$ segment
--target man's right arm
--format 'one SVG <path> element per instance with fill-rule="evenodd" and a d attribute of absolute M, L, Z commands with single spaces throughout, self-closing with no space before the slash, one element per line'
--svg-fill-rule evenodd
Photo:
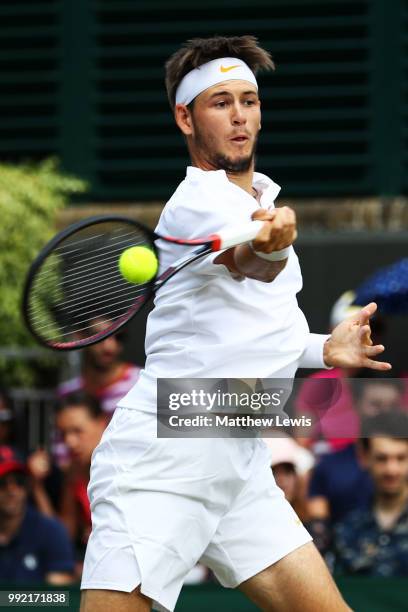
<path fill-rule="evenodd" d="M 220 254 L 214 261 L 215 264 L 224 264 L 232 274 L 237 277 L 245 277 L 250 278 L 264 282 L 272 282 L 284 268 L 286 266 L 287 258 L 281 261 L 272 262 L 268 262 L 255 256 L 252 250 L 248 245 L 240 245 L 230 249 Z"/>
<path fill-rule="evenodd" d="M 296 223 L 296 217 L 294 211 L 287 206 L 269 211 L 263 209 L 257 210 L 252 216 L 253 220 L 264 220 L 265 222 L 251 245 L 245 244 L 237 246 L 222 253 L 214 260 L 214 264 L 224 264 L 233 275 L 239 275 L 264 282 L 272 282 L 285 267 L 287 262 L 287 256 L 276 261 L 272 260 L 276 253 L 291 246 L 297 236 Z M 271 260 L 267 259 L 271 254 Z"/>

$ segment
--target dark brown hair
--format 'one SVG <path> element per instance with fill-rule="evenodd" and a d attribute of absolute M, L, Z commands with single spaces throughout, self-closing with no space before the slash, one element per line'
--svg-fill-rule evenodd
<path fill-rule="evenodd" d="M 243 60 L 256 75 L 259 70 L 274 70 L 275 66 L 270 54 L 259 46 L 257 40 L 254 36 L 247 35 L 231 37 L 216 36 L 209 38 L 196 38 L 188 40 L 184 45 L 169 58 L 165 65 L 166 76 L 165 81 L 168 98 L 172 109 L 175 105 L 175 96 L 177 88 L 182 79 L 187 73 L 201 65 L 212 60 L 223 57 L 232 57 Z"/>
<path fill-rule="evenodd" d="M 361 424 L 361 433 L 362 437 L 359 443 L 366 452 L 370 449 L 370 440 L 374 437 L 385 437 L 408 442 L 408 417 L 406 413 L 401 410 L 396 412 L 386 413 L 364 419 Z"/>
<path fill-rule="evenodd" d="M 83 407 L 91 418 L 96 419 L 106 416 L 99 401 L 96 397 L 90 395 L 83 391 L 79 390 L 62 397 L 56 410 L 56 413 L 59 414 L 66 409 L 74 407 Z"/>

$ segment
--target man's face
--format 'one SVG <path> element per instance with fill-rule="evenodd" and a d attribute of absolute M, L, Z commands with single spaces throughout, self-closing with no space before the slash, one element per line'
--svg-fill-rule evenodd
<path fill-rule="evenodd" d="M 231 173 L 242 173 L 253 167 L 255 152 L 261 117 L 260 104 L 256 87 L 247 81 L 239 80 L 233 80 L 220 83 L 206 90 L 195 99 L 191 113 L 191 133 L 187 135 L 192 161 L 199 167 L 205 170 L 216 170 L 221 169 Z"/>
<path fill-rule="evenodd" d="M 384 437 L 374 437 L 370 439 L 370 446 L 368 451 L 364 455 L 364 462 L 374 482 L 376 492 L 382 495 L 391 497 L 401 494 L 407 485 L 408 475 L 408 441 L 401 439 L 396 439 Z"/>
<path fill-rule="evenodd" d="M 0 477 L 0 517 L 9 518 L 19 515 L 24 511 L 27 497 L 26 482 L 26 477 L 24 473 L 16 471 L 17 472 L 10 472 Z"/>
<path fill-rule="evenodd" d="M 400 409 L 402 400 L 400 391 L 397 387 L 387 382 L 375 383 L 366 382 L 359 402 L 358 401 L 357 409 L 361 417 L 363 418 L 376 416 L 380 414 L 396 411 Z"/>
<path fill-rule="evenodd" d="M 98 343 L 90 346 L 86 350 L 86 355 L 88 360 L 96 369 L 103 370 L 107 370 L 117 364 L 123 349 L 122 343 L 120 339 L 113 335 Z"/>
<path fill-rule="evenodd" d="M 92 453 L 99 442 L 106 425 L 106 421 L 103 417 L 97 418 L 92 417 L 85 406 L 73 406 L 66 406 L 57 416 L 57 427 L 61 432 L 63 439 L 69 450 L 72 458 L 75 462 L 83 466 L 87 466 L 90 464 Z"/>

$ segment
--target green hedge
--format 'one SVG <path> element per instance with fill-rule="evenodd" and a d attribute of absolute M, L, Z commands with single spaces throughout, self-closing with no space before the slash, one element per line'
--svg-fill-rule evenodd
<path fill-rule="evenodd" d="M 55 159 L 49 159 L 41 163 L 15 166 L 7 164 L 0 164 L 0 220 L 1 224 L 0 241 L 0 348 L 33 346 L 35 344 L 25 328 L 22 320 L 21 309 L 22 290 L 26 273 L 30 264 L 41 248 L 56 232 L 55 227 L 56 216 L 59 210 L 66 205 L 71 195 L 84 192 L 87 187 L 85 182 L 61 172 Z M 5 386 L 35 383 L 32 368 L 22 360 L 10 360 L 0 356 L 0 379 Z"/>

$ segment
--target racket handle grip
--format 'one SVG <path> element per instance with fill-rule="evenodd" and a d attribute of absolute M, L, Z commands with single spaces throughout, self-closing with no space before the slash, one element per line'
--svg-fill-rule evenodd
<path fill-rule="evenodd" d="M 235 227 L 230 229 L 222 230 L 217 236 L 217 242 L 215 250 L 221 250 L 233 247 L 239 244 L 243 244 L 249 242 L 254 239 L 264 224 L 264 221 L 256 220 L 247 223 L 239 228 Z"/>

